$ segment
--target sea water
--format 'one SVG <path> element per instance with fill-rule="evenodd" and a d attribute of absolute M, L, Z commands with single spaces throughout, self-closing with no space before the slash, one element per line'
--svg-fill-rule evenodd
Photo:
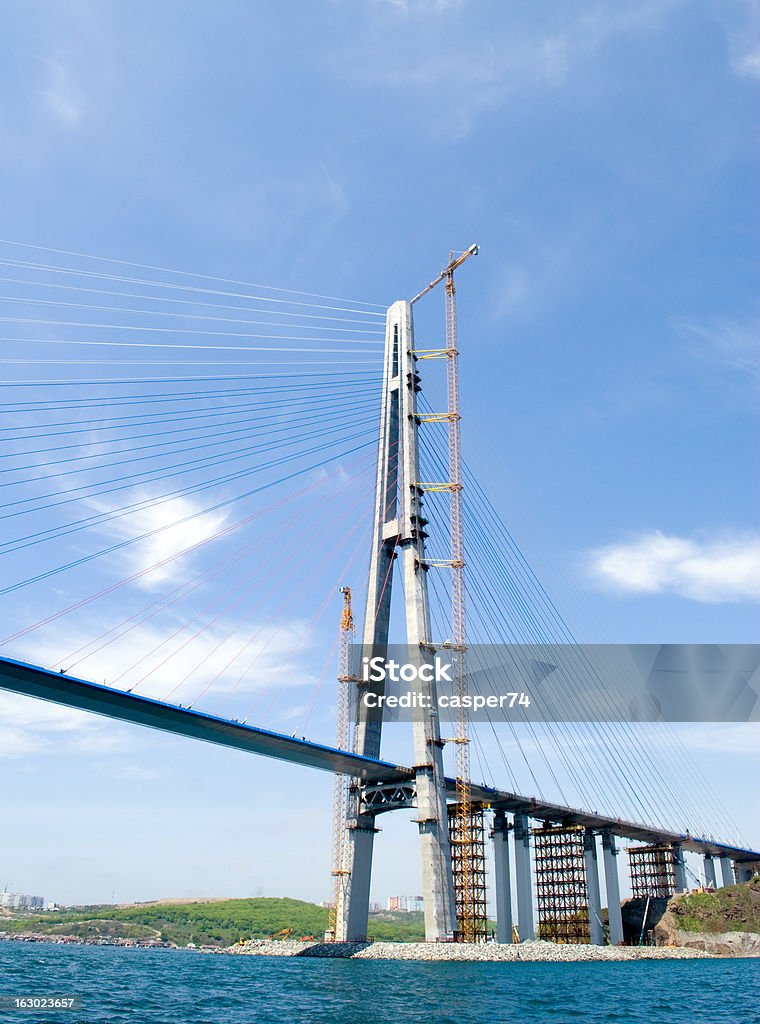
<path fill-rule="evenodd" d="M 647 1024 L 760 1024 L 760 959 L 646 961 L 607 963 L 443 963 L 228 956 L 179 951 L 0 942 L 0 995 L 15 997 L 71 996 L 82 1002 L 76 1009 L 61 1011 L 0 1009 L 1 1024 L 255 1024 L 495 1024 L 574 1024 L 585 1021 Z"/>

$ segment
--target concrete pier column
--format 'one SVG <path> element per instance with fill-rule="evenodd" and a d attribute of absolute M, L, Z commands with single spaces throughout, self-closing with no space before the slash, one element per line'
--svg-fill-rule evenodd
<path fill-rule="evenodd" d="M 604 935 L 601 917 L 601 903 L 599 873 L 597 857 L 596 837 L 592 829 L 586 829 L 584 836 L 584 857 L 586 881 L 588 897 L 588 908 L 591 944 L 600 945 L 604 944 Z"/>
<path fill-rule="evenodd" d="M 688 890 L 688 886 L 684 856 L 682 848 L 679 843 L 674 843 L 672 847 L 673 852 L 674 881 L 676 894 Z"/>
<path fill-rule="evenodd" d="M 351 941 L 362 940 L 367 936 L 372 856 L 375 831 L 374 820 L 366 816 L 360 816 L 355 826 L 346 831 L 346 863 L 351 866 L 350 885 L 339 892 L 336 920 L 336 940 L 341 941 Z"/>
<path fill-rule="evenodd" d="M 711 854 L 704 854 L 704 866 L 705 884 L 707 887 L 718 888 L 717 884 L 715 864 Z"/>
<path fill-rule="evenodd" d="M 617 860 L 618 852 L 614 834 L 608 830 L 602 832 L 602 842 L 605 882 L 609 920 L 609 937 L 611 945 L 616 945 L 623 941 L 623 930 L 619 880 Z"/>
<path fill-rule="evenodd" d="M 515 877 L 517 892 L 518 924 L 519 941 L 531 940 L 535 938 L 535 926 L 534 922 L 530 838 L 530 833 L 527 814 L 515 814 L 513 828 L 515 844 Z"/>
<path fill-rule="evenodd" d="M 730 857 L 721 857 L 719 862 L 721 870 L 721 883 L 722 887 L 733 885 L 735 884 L 734 878 L 733 867 Z"/>
<path fill-rule="evenodd" d="M 494 853 L 496 905 L 497 939 L 498 943 L 512 943 L 513 937 L 509 843 L 509 828 L 505 811 L 498 810 L 495 812 L 492 836 Z"/>

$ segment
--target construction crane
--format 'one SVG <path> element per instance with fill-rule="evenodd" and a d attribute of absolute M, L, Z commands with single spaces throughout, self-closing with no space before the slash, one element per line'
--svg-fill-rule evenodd
<path fill-rule="evenodd" d="M 448 264 L 436 278 L 410 301 L 415 303 L 440 283 L 445 281 L 445 350 L 427 350 L 420 358 L 446 358 L 447 412 L 421 417 L 421 421 L 447 423 L 449 439 L 448 452 L 448 470 L 450 557 L 447 563 L 451 570 L 451 617 L 452 639 L 446 646 L 453 650 L 457 696 L 464 696 L 467 689 L 466 666 L 466 617 L 464 571 L 465 567 L 462 524 L 462 487 L 457 323 L 454 273 L 470 256 L 477 255 L 479 247 L 475 243 L 460 255 L 450 252 Z M 487 937 L 486 891 L 483 813 L 482 806 L 473 803 L 471 790 L 469 721 L 465 701 L 460 701 L 460 715 L 452 742 L 456 745 L 455 768 L 457 803 L 449 809 L 450 838 L 457 919 L 457 939 L 469 942 L 485 941 Z"/>
<path fill-rule="evenodd" d="M 351 672 L 351 645 L 355 632 L 355 623 L 352 610 L 351 588 L 343 585 L 339 592 L 344 596 L 340 623 L 338 653 L 336 745 L 338 749 L 353 750 L 353 734 L 355 679 Z M 336 941 L 344 936 L 338 934 L 338 908 L 343 902 L 350 880 L 350 873 L 345 867 L 344 855 L 350 776 L 336 772 L 334 780 L 332 862 L 332 892 L 328 915 L 328 926 L 325 936 L 325 941 Z"/>
<path fill-rule="evenodd" d="M 462 525 L 462 486 L 457 324 L 454 272 L 469 256 L 478 252 L 474 246 L 457 258 L 452 251 L 445 273 L 445 294 L 450 496 L 449 511 L 451 572 L 452 646 L 455 650 L 456 684 L 459 697 L 467 691 L 466 666 L 465 570 Z M 466 942 L 485 941 L 487 926 L 484 862 L 481 852 L 483 828 L 481 808 L 473 806 L 471 788 L 469 723 L 465 701 L 460 701 L 461 709 L 455 738 L 456 760 L 455 776 L 458 802 L 451 824 L 452 858 L 459 937 Z"/>

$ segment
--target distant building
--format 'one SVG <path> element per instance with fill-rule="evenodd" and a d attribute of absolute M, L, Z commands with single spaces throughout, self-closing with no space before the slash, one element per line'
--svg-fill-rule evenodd
<path fill-rule="evenodd" d="M 424 908 L 424 901 L 422 896 L 392 896 L 387 898 L 386 910 L 390 912 L 421 912 Z"/>
<path fill-rule="evenodd" d="M 13 910 L 25 910 L 44 909 L 45 905 L 44 897 L 25 894 L 11 893 L 5 891 L 0 894 L 0 907 L 4 909 Z"/>

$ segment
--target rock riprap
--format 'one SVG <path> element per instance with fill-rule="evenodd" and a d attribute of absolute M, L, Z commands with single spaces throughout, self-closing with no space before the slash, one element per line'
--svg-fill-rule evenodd
<path fill-rule="evenodd" d="M 440 961 L 543 961 L 558 962 L 581 961 L 630 961 L 635 960 L 712 958 L 712 954 L 700 950 L 676 947 L 622 947 L 566 944 L 560 945 L 539 940 L 515 944 L 481 943 L 403 943 L 383 942 L 361 943 L 332 943 L 252 939 L 215 952 L 237 955 L 283 956 L 393 960 Z"/>

